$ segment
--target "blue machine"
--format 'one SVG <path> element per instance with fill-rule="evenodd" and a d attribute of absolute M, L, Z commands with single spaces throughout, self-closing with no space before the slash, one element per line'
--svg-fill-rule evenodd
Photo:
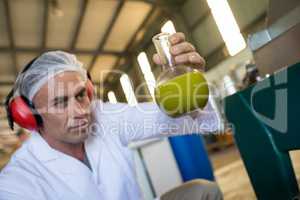
<path fill-rule="evenodd" d="M 183 180 L 185 182 L 190 180 L 199 178 L 214 181 L 214 176 L 212 166 L 207 154 L 201 135 L 189 135 L 185 136 L 170 137 L 169 140 L 176 160 Z"/>

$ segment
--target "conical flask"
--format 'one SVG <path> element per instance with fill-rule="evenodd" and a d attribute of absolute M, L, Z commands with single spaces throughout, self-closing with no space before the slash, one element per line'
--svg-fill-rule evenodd
<path fill-rule="evenodd" d="M 170 33 L 161 33 L 154 36 L 152 39 L 157 52 L 162 63 L 162 71 L 159 76 L 156 83 L 155 92 L 155 100 L 161 110 L 171 117 L 175 118 L 186 115 L 189 115 L 193 118 L 197 117 L 200 112 L 207 104 L 209 95 L 209 91 L 208 84 L 202 72 L 196 69 L 189 66 L 181 65 L 176 65 L 173 57 L 170 52 L 171 45 L 169 41 Z"/>

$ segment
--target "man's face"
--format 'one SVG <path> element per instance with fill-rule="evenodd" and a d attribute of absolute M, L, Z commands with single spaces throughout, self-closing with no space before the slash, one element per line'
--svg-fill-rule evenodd
<path fill-rule="evenodd" d="M 82 142 L 88 137 L 88 129 L 91 122 L 90 101 L 87 95 L 86 84 L 78 72 L 63 72 L 50 79 L 37 93 L 33 99 L 33 102 L 37 110 L 43 118 L 43 126 L 40 131 L 44 137 L 53 141 L 54 142 L 59 142 L 73 144 L 77 144 Z"/>

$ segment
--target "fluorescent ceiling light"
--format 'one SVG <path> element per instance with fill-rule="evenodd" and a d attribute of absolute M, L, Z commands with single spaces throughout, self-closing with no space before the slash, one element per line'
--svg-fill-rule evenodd
<path fill-rule="evenodd" d="M 137 59 L 141 70 L 144 76 L 144 78 L 146 82 L 149 92 L 153 99 L 155 98 L 154 94 L 156 81 L 152 71 L 151 68 L 149 61 L 145 52 L 141 52 L 138 56 Z"/>
<path fill-rule="evenodd" d="M 221 35 L 231 56 L 234 56 L 246 47 L 246 44 L 244 39 L 241 33 L 237 23 L 232 12 L 227 0 L 207 0 L 207 2 L 211 10 L 213 16 L 217 25 Z"/>
<path fill-rule="evenodd" d="M 237 90 L 235 86 L 235 83 L 230 76 L 226 75 L 223 78 L 224 87 L 226 92 L 227 92 L 228 95 L 231 95 L 237 92 Z"/>
<path fill-rule="evenodd" d="M 131 82 L 127 74 L 123 74 L 120 79 L 121 85 L 123 90 L 128 103 L 130 106 L 134 106 L 137 105 L 137 102 L 135 94 L 133 88 L 131 84 Z"/>
<path fill-rule="evenodd" d="M 108 94 L 108 98 L 110 103 L 116 104 L 117 102 L 117 100 L 114 92 L 113 91 L 109 91 Z"/>
<path fill-rule="evenodd" d="M 170 20 L 168 20 L 161 28 L 161 32 L 164 33 L 168 33 L 172 34 L 176 33 L 176 30 L 174 25 L 172 21 Z"/>

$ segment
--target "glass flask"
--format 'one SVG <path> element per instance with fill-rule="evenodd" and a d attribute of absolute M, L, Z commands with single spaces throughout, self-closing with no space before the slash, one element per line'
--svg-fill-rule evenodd
<path fill-rule="evenodd" d="M 157 52 L 162 63 L 162 71 L 159 76 L 156 83 L 155 90 L 155 100 L 161 110 L 171 117 L 175 118 L 186 115 L 190 115 L 192 118 L 196 118 L 199 114 L 199 111 L 205 107 L 208 101 L 209 91 L 208 84 L 202 72 L 201 71 L 186 65 L 176 65 L 173 57 L 170 52 L 171 44 L 169 41 L 170 33 L 161 33 L 154 36 L 152 39 Z"/>

